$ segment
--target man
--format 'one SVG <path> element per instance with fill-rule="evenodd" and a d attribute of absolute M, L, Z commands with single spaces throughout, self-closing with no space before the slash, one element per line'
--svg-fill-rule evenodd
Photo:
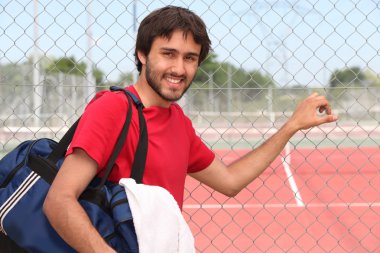
<path fill-rule="evenodd" d="M 300 129 L 306 129 L 323 123 L 336 121 L 336 117 L 332 113 L 328 102 L 323 96 L 312 94 L 298 106 L 291 117 L 280 130 L 258 148 L 227 166 L 223 164 L 195 133 L 190 121 L 176 103 L 190 86 L 200 63 L 204 60 L 210 50 L 210 43 L 203 20 L 187 9 L 169 6 L 153 12 L 142 21 L 137 36 L 135 55 L 138 69 L 140 73 L 138 81 L 128 89 L 139 97 L 145 106 L 144 113 L 147 122 L 148 136 L 148 153 L 143 183 L 151 185 L 158 185 L 167 189 L 174 197 L 180 207 L 182 207 L 185 178 L 187 174 L 216 190 L 228 196 L 234 196 L 262 173 L 279 154 L 289 139 Z M 102 171 L 123 124 L 128 102 L 122 93 L 107 92 L 89 104 L 84 113 L 64 162 L 50 189 L 44 205 L 44 210 L 50 222 L 63 239 L 79 252 L 115 252 L 100 237 L 77 200 L 79 196 L 93 178 Z M 136 109 L 134 107 L 133 116 L 127 140 L 112 172 L 110 180 L 117 182 L 120 178 L 129 177 L 131 165 L 138 140 L 139 127 Z M 325 112 L 325 116 L 318 116 L 318 112 Z"/>

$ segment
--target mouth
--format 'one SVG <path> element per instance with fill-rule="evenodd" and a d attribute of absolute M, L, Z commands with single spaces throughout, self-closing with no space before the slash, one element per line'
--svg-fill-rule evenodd
<path fill-rule="evenodd" d="M 177 84 L 183 79 L 178 79 L 167 77 L 169 78 L 166 78 L 167 81 L 173 83 Z"/>
<path fill-rule="evenodd" d="M 183 82 L 185 78 L 183 77 L 178 77 L 172 76 L 170 75 L 169 77 L 169 75 L 165 77 L 165 79 L 170 85 L 177 86 L 182 82 Z"/>

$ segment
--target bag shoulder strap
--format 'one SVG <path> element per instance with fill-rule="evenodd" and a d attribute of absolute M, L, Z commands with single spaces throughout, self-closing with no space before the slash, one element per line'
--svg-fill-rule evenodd
<path fill-rule="evenodd" d="M 144 107 L 142 103 L 134 94 L 129 91 L 125 89 L 113 86 L 111 89 L 113 91 L 120 91 L 124 92 L 129 100 L 131 99 L 137 108 L 139 116 L 139 127 L 140 131 L 139 136 L 139 140 L 134 159 L 131 171 L 130 177 L 134 179 L 138 183 L 142 183 L 146 160 L 148 145 L 148 140 L 147 127 L 144 115 L 143 114 L 143 109 Z M 123 127 L 123 130 L 120 136 L 116 145 L 112 156 L 110 157 L 115 159 L 110 164 L 111 158 L 108 164 L 100 185 L 104 184 L 108 177 L 111 172 L 114 163 L 120 151 L 124 144 L 130 122 L 130 118 L 127 126 Z M 129 118 L 132 113 L 128 111 Z M 131 106 L 129 106 L 129 110 L 131 110 Z"/>
<path fill-rule="evenodd" d="M 131 177 L 138 183 L 142 183 L 146 160 L 148 143 L 148 139 L 146 122 L 142 111 L 144 107 L 141 101 L 131 92 L 125 89 L 113 86 L 109 89 L 112 91 L 122 91 L 127 97 L 129 105 L 134 104 L 137 108 L 139 115 L 140 135 L 131 173 Z M 132 116 L 132 106 L 129 106 L 127 112 L 126 119 L 121 132 L 115 145 L 114 149 L 106 166 L 104 174 L 97 188 L 103 187 L 107 180 L 111 172 L 115 162 L 125 142 L 127 135 Z M 80 118 L 70 127 L 70 128 L 54 148 L 48 157 L 48 161 L 54 164 L 63 156 L 64 156 L 77 128 Z"/>
<path fill-rule="evenodd" d="M 52 164 L 56 164 L 56 163 L 60 158 L 64 156 L 71 141 L 74 135 L 76 129 L 80 120 L 80 118 L 78 118 L 75 123 L 71 126 L 58 143 L 54 148 L 47 158 Z"/>

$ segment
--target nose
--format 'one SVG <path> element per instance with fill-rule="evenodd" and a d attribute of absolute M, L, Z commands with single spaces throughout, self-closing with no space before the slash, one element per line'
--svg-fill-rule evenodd
<path fill-rule="evenodd" d="M 183 59 L 179 57 L 176 61 L 173 62 L 173 67 L 172 65 L 171 71 L 173 75 L 180 76 L 185 75 L 186 71 L 185 68 L 185 64 L 184 59 Z"/>

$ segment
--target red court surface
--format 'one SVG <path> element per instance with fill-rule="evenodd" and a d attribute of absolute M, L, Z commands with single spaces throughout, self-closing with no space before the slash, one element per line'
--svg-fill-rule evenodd
<path fill-rule="evenodd" d="M 376 148 L 335 148 L 307 149 L 306 148 L 290 150 L 290 156 L 284 153 L 257 179 L 234 198 L 228 198 L 207 188 L 191 178 L 187 180 L 183 213 L 195 237 L 197 252 L 380 252 L 380 150 Z M 247 152 L 247 150 L 216 150 L 217 154 L 227 163 Z"/>

